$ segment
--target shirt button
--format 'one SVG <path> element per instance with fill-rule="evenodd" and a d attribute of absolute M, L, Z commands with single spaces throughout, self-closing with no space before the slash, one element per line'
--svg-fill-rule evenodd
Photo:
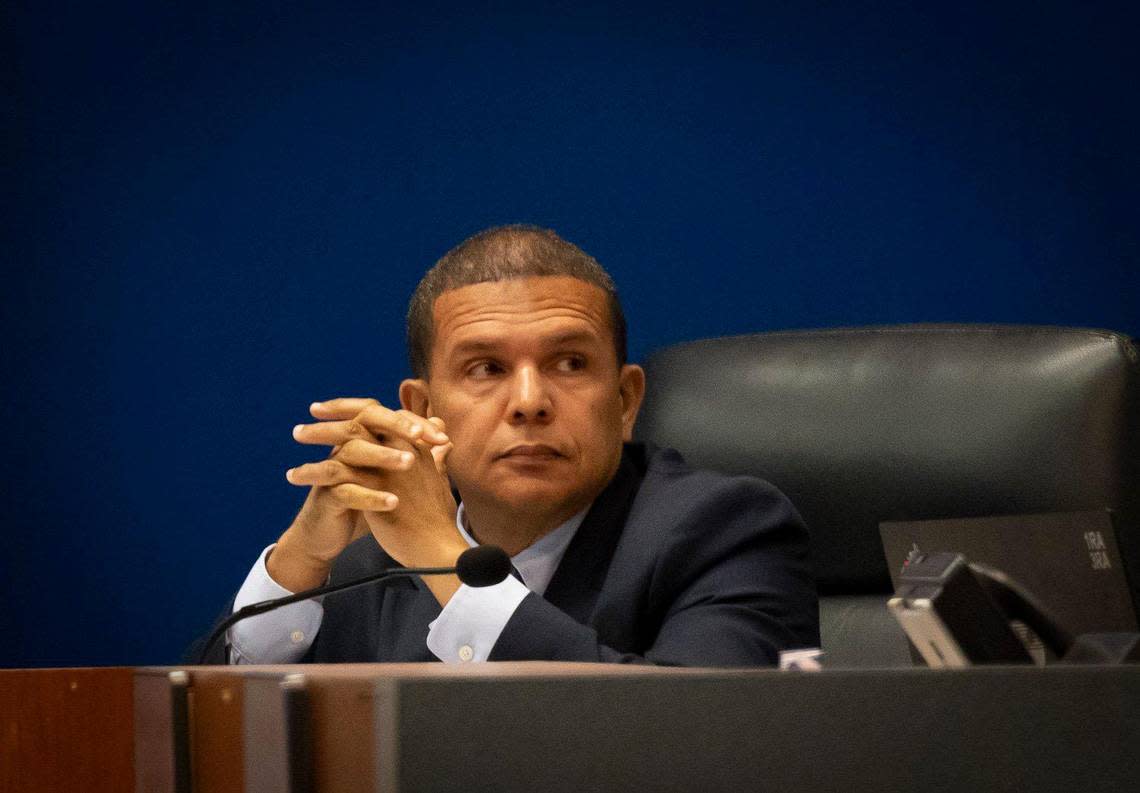
<path fill-rule="evenodd" d="M 458 651 L 458 656 L 461 662 L 468 662 L 473 658 L 474 654 L 473 648 L 468 645 L 462 645 Z"/>
<path fill-rule="evenodd" d="M 304 640 L 305 636 L 303 632 L 299 630 L 296 630 L 291 633 L 290 638 L 293 643 L 296 644 L 300 643 Z"/>

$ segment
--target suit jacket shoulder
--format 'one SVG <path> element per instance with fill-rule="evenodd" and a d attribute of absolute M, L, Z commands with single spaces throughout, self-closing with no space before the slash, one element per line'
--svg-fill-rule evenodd
<path fill-rule="evenodd" d="M 818 645 L 818 606 L 808 555 L 808 537 L 802 520 L 787 498 L 771 484 L 752 477 L 726 475 L 690 468 L 676 451 L 629 445 L 612 489 L 633 474 L 636 484 L 623 493 L 629 504 L 618 521 L 586 519 L 558 570 L 547 599 L 527 597 L 492 652 L 492 659 L 544 658 L 554 660 L 649 662 L 684 665 L 737 666 L 775 662 L 779 649 Z M 556 580 L 580 580 L 588 579 L 591 591 L 579 595 L 569 609 L 559 608 Z M 602 551 L 572 553 L 579 542 Z"/>

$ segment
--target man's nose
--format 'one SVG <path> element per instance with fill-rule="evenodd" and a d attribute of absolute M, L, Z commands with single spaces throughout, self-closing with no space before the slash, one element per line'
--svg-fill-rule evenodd
<path fill-rule="evenodd" d="M 520 367 L 514 374 L 511 384 L 510 403 L 508 409 L 511 420 L 515 422 L 549 421 L 553 414 L 548 387 L 542 374 L 533 367 Z"/>

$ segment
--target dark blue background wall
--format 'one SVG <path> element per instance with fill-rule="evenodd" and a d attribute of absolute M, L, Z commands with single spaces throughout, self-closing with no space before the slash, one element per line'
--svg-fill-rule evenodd
<path fill-rule="evenodd" d="M 284 483 L 283 470 L 308 456 L 289 436 L 312 399 L 359 393 L 391 399 L 403 374 L 402 312 L 419 274 L 447 249 L 481 227 L 515 220 L 550 225 L 597 256 L 614 273 L 628 305 L 633 356 L 681 339 L 770 329 L 905 321 L 988 321 L 1090 325 L 1138 333 L 1136 19 L 1129 13 L 1078 4 L 855 4 L 759 3 L 749 10 L 659 5 L 638 9 L 570 2 L 461 8 L 324 3 L 319 11 L 283 4 L 170 4 L 5 7 L 4 246 L 2 344 L 3 531 L 0 665 L 173 663 L 188 640 L 206 627 L 261 548 L 285 527 L 304 494 Z"/>

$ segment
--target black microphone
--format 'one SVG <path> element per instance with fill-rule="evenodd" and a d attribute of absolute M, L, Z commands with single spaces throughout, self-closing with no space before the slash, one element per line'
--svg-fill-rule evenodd
<path fill-rule="evenodd" d="M 483 545 L 470 548 L 460 554 L 454 567 L 408 568 L 391 568 L 348 581 L 322 586 L 279 598 L 251 604 L 240 609 L 222 621 L 209 636 L 198 659 L 199 666 L 205 664 L 211 649 L 221 636 L 236 623 L 249 617 L 265 613 L 290 604 L 315 597 L 340 592 L 379 581 L 387 578 L 432 575 L 456 574 L 462 583 L 474 587 L 483 587 L 495 585 L 511 574 L 511 559 L 504 550 L 496 546 Z"/>
<path fill-rule="evenodd" d="M 486 587 L 498 584 L 512 573 L 512 564 L 509 556 L 502 548 L 492 545 L 482 545 L 470 548 L 459 555 L 456 564 L 455 571 L 462 583 L 472 587 Z"/>

